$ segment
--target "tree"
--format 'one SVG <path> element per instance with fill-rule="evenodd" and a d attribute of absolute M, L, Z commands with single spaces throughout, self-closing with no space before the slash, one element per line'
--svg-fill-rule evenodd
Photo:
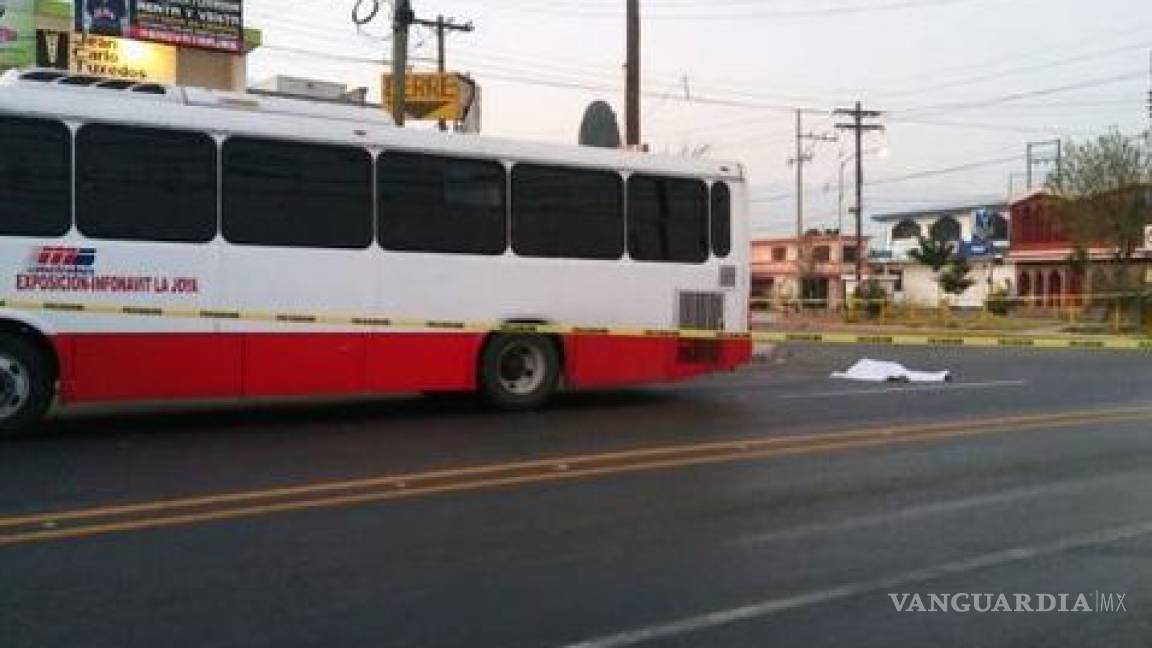
<path fill-rule="evenodd" d="M 935 272 L 940 272 L 952 259 L 956 249 L 951 243 L 940 241 L 928 237 L 918 236 L 919 247 L 908 252 L 912 258 L 921 264 L 929 267 Z"/>
<path fill-rule="evenodd" d="M 1107 134 L 1080 144 L 1070 143 L 1060 167 L 1049 177 L 1047 188 L 1059 201 L 1059 214 L 1066 231 L 1078 248 L 1087 248 L 1104 245 L 1113 249 L 1117 268 L 1117 288 L 1125 289 L 1131 279 L 1131 266 L 1135 252 L 1142 246 L 1144 226 L 1152 221 L 1152 152 L 1138 140 L 1112 129 Z"/>
<path fill-rule="evenodd" d="M 1073 272 L 1079 275 L 1084 275 L 1087 271 L 1090 265 L 1090 254 L 1087 248 L 1081 243 L 1077 243 L 1073 251 L 1068 254 L 1066 261 Z"/>
<path fill-rule="evenodd" d="M 975 285 L 975 281 L 970 277 L 971 267 L 965 259 L 957 258 L 949 263 L 947 270 L 940 274 L 938 282 L 942 290 L 946 293 L 958 297 Z"/>
<path fill-rule="evenodd" d="M 974 285 L 975 281 L 970 278 L 971 268 L 967 261 L 959 257 L 956 253 L 956 246 L 951 243 L 928 237 L 918 236 L 919 247 L 910 251 L 910 256 L 919 263 L 932 269 L 937 275 L 937 284 L 944 293 L 951 295 L 960 296 Z"/>

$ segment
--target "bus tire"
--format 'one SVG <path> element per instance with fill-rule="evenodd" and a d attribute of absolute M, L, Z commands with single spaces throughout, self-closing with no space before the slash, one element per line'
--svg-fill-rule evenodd
<path fill-rule="evenodd" d="M 535 409 L 545 405 L 558 389 L 561 371 L 559 352 L 551 338 L 535 335 L 494 335 L 486 344 L 481 356 L 479 371 L 479 384 L 481 393 L 490 404 L 504 410 L 519 411 Z"/>
<path fill-rule="evenodd" d="M 31 340 L 26 337 L 9 333 L 0 333 L 0 437 L 13 437 L 34 429 L 42 420 L 53 400 L 55 379 L 52 363 L 42 350 Z"/>

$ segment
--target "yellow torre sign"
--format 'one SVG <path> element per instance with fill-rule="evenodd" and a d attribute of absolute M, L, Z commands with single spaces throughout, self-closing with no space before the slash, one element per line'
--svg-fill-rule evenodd
<path fill-rule="evenodd" d="M 462 119 L 466 105 L 466 93 L 464 89 L 467 83 L 459 74 L 453 73 L 440 74 L 436 73 L 410 73 L 405 76 L 405 99 L 407 116 L 414 119 L 425 120 L 449 120 L 453 121 Z M 391 110 L 393 103 L 393 83 L 391 75 L 384 75 L 382 80 L 383 104 Z"/>
<path fill-rule="evenodd" d="M 71 39 L 71 55 L 70 68 L 77 73 L 167 84 L 175 84 L 177 76 L 177 47 L 133 40 L 73 33 Z"/>

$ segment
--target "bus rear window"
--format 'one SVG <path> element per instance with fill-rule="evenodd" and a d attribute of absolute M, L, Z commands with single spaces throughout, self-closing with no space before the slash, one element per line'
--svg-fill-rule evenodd
<path fill-rule="evenodd" d="M 55 237 L 64 235 L 71 227 L 71 147 L 69 130 L 64 124 L 54 121 L 0 117 L 0 199 L 0 235 L 42 237 Z"/>
<path fill-rule="evenodd" d="M 512 178 L 512 225 L 514 250 L 521 256 L 532 257 L 604 260 L 618 260 L 624 255 L 623 187 L 620 176 L 614 172 L 570 169 L 530 165 L 516 165 Z"/>
<path fill-rule="evenodd" d="M 629 251 L 633 258 L 640 261 L 690 263 L 704 263 L 708 258 L 708 187 L 701 181 L 635 175 L 628 181 L 628 207 Z"/>
<path fill-rule="evenodd" d="M 370 154 L 362 148 L 232 137 L 225 144 L 223 150 L 223 234 L 229 242 L 242 245 L 323 248 L 361 249 L 370 246 L 373 236 L 372 213 L 372 162 Z"/>
<path fill-rule="evenodd" d="M 711 232 L 712 250 L 716 257 L 725 258 L 730 255 L 732 246 L 731 237 L 731 196 L 729 186 L 722 182 L 717 182 L 711 188 Z"/>
<path fill-rule="evenodd" d="M 495 162 L 445 158 L 427 155 L 400 153 L 385 153 L 377 159 L 378 184 L 379 238 L 382 248 L 396 251 L 496 255 L 503 254 L 507 248 L 506 175 L 503 165 Z"/>
<path fill-rule="evenodd" d="M 77 226 L 84 235 L 96 239 L 129 240 L 167 242 L 206 242 L 215 238 L 217 218 L 217 148 L 213 139 L 204 133 L 95 124 L 82 126 L 77 135 Z"/>

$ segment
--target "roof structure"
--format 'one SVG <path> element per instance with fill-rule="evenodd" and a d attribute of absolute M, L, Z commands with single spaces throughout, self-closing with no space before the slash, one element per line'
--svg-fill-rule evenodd
<path fill-rule="evenodd" d="M 929 218 L 950 215 L 958 215 L 970 213 L 978 210 L 985 209 L 997 211 L 1006 211 L 1010 205 L 1005 201 L 992 201 L 987 202 L 954 206 L 945 206 L 907 211 L 878 214 L 871 217 L 874 222 L 888 223 L 901 221 L 907 219 Z"/>

